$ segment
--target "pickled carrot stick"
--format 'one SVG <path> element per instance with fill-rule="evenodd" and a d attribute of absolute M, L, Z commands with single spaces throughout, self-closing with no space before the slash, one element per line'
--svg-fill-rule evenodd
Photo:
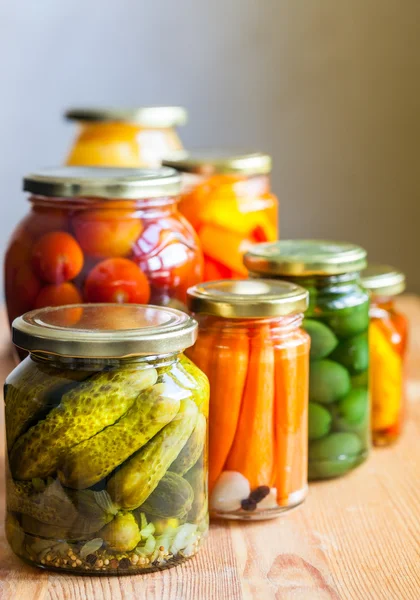
<path fill-rule="evenodd" d="M 277 498 L 280 505 L 287 504 L 288 497 L 294 491 L 301 489 L 306 481 L 307 461 L 307 425 L 309 354 L 309 337 L 302 332 L 298 332 L 299 338 L 305 336 L 305 345 L 282 347 L 275 348 L 275 465 L 276 472 L 275 485 L 277 489 Z"/>
<path fill-rule="evenodd" d="M 246 276 L 247 272 L 242 259 L 243 254 L 247 251 L 252 242 L 247 242 L 243 237 L 232 232 L 212 225 L 203 225 L 199 231 L 199 236 L 204 254 L 217 261 L 236 272 Z"/>
<path fill-rule="evenodd" d="M 217 334 L 214 330 L 201 331 L 195 344 L 191 347 L 185 350 L 184 353 L 194 364 L 206 374 L 209 379 L 211 374 L 211 364 L 212 356 Z"/>
<path fill-rule="evenodd" d="M 238 331 L 232 333 L 224 332 L 217 338 L 211 365 L 210 381 L 211 391 L 209 425 L 209 489 L 210 493 L 222 471 L 232 446 L 238 422 L 248 367 L 249 353 L 248 331 Z"/>
<path fill-rule="evenodd" d="M 249 481 L 252 490 L 261 485 L 270 485 L 272 477 L 274 461 L 274 353 L 269 326 L 262 326 L 257 333 L 250 334 L 250 354 L 248 370 L 238 425 L 233 445 L 226 464 L 226 469 L 241 472 Z"/>

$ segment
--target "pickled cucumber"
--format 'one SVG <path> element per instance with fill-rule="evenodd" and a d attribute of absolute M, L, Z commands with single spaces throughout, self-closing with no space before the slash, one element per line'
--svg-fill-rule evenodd
<path fill-rule="evenodd" d="M 367 368 L 366 370 L 358 374 L 351 377 L 351 382 L 352 388 L 365 388 L 367 389 L 369 385 L 369 371 Z"/>
<path fill-rule="evenodd" d="M 332 417 L 329 411 L 322 405 L 310 402 L 309 405 L 309 413 L 308 433 L 310 441 L 322 438 L 323 437 L 328 434 L 331 428 Z"/>
<path fill-rule="evenodd" d="M 357 388 L 350 391 L 348 395 L 341 400 L 332 408 L 333 414 L 334 429 L 338 431 L 351 432 L 358 432 L 368 428 L 367 422 L 369 414 L 369 395 L 366 389 Z"/>
<path fill-rule="evenodd" d="M 8 382 L 5 386 L 5 415 L 7 446 L 10 451 L 16 439 L 39 419 L 44 417 L 47 411 L 60 402 L 60 392 L 72 384 L 87 378 L 91 373 L 86 371 L 74 370 L 61 371 L 52 367 L 28 359 L 22 362 L 8 378 Z"/>
<path fill-rule="evenodd" d="M 121 552 L 129 551 L 135 548 L 141 539 L 140 531 L 136 520 L 133 514 L 128 512 L 129 513 L 118 513 L 114 519 L 100 531 L 98 535 L 108 544 L 109 549 Z"/>
<path fill-rule="evenodd" d="M 32 427 L 16 441 L 10 455 L 10 464 L 13 475 L 18 479 L 28 480 L 37 477 L 46 477 L 54 472 L 70 448 L 94 435 L 117 420 L 130 408 L 140 391 L 152 385 L 156 380 L 157 374 L 154 368 L 147 369 L 113 370 L 100 372 L 63 395 L 60 404 L 49 412 L 46 418 Z"/>
<path fill-rule="evenodd" d="M 121 419 L 94 436 L 72 448 L 66 456 L 58 471 L 59 478 L 65 486 L 78 489 L 90 487 L 104 478 L 136 451 L 143 446 L 163 427 L 172 420 L 179 410 L 180 403 L 179 399 L 171 398 L 166 384 L 160 383 L 140 393 L 134 403 Z"/>
<path fill-rule="evenodd" d="M 345 396 L 349 392 L 351 384 L 349 372 L 340 364 L 327 359 L 316 361 L 311 361 L 310 367 L 309 398 L 311 402 L 316 402 L 322 404 L 330 404 Z"/>
<path fill-rule="evenodd" d="M 176 417 L 157 434 L 142 448 L 138 451 L 112 476 L 107 485 L 107 489 L 114 503 L 121 508 L 130 509 L 135 509 L 144 503 L 157 486 L 171 464 L 176 458 L 189 438 L 197 422 L 198 412 L 196 404 L 191 399 L 183 399 L 181 403 L 180 409 Z"/>
<path fill-rule="evenodd" d="M 331 356 L 332 359 L 339 362 L 347 368 L 351 375 L 356 375 L 367 370 L 369 363 L 369 352 L 368 337 L 367 333 L 363 333 L 342 341 L 334 351 Z"/>
<path fill-rule="evenodd" d="M 360 458 L 360 454 L 362 450 L 362 443 L 358 436 L 352 433 L 344 432 L 335 432 L 324 438 L 311 442 L 309 449 L 309 468 L 310 478 L 326 478 L 335 477 L 343 474 L 356 465 Z"/>
<path fill-rule="evenodd" d="M 186 390 L 195 402 L 200 411 L 207 417 L 209 409 L 209 397 L 210 391 L 208 378 L 191 360 L 182 354 L 179 360 L 168 372 L 167 377 L 183 390 Z M 183 397 L 187 397 L 184 392 Z"/>
<path fill-rule="evenodd" d="M 138 510 L 149 515 L 165 518 L 172 518 L 183 519 L 188 513 L 191 508 L 194 497 L 194 493 L 192 488 L 188 481 L 179 475 L 168 471 L 163 477 L 156 488 Z"/>
<path fill-rule="evenodd" d="M 207 420 L 203 414 L 199 414 L 195 428 L 184 447 L 170 467 L 170 471 L 182 475 L 192 468 L 202 453 L 206 437 Z"/>
<path fill-rule="evenodd" d="M 368 329 L 369 321 L 369 305 L 367 296 L 363 295 L 363 302 L 357 305 L 335 310 L 331 310 L 331 312 L 323 317 L 327 324 L 339 338 L 347 338 L 363 332 Z"/>
<path fill-rule="evenodd" d="M 207 477 L 205 476 L 204 465 L 198 461 L 195 466 L 186 473 L 184 477 L 190 484 L 194 493 L 194 497 L 192 505 L 187 517 L 187 522 L 196 522 L 207 514 Z"/>
<path fill-rule="evenodd" d="M 336 347 L 338 343 L 338 340 L 334 333 L 324 324 L 313 319 L 304 319 L 303 323 L 303 327 L 311 337 L 310 354 L 310 359 L 319 359 L 327 357 Z"/>

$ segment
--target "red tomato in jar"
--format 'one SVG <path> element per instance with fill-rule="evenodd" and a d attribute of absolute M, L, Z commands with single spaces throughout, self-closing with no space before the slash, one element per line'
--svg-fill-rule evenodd
<path fill-rule="evenodd" d="M 150 286 L 146 276 L 139 267 L 131 260 L 124 258 L 111 258 L 100 262 L 91 270 L 87 276 L 84 291 L 86 302 L 127 303 L 137 303 L 144 304 L 148 303 L 150 296 Z"/>
<path fill-rule="evenodd" d="M 32 265 L 35 271 L 41 279 L 49 283 L 53 283 L 58 284 L 72 279 L 78 275 L 82 269 L 84 260 L 82 251 L 78 243 L 70 234 L 60 231 L 48 233 L 41 237 L 34 245 L 32 251 Z"/>

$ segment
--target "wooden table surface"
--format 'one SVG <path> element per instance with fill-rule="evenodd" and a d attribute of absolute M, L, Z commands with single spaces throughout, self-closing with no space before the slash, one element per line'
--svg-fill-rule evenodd
<path fill-rule="evenodd" d="M 409 380 L 408 385 L 409 405 L 408 420 L 402 439 L 391 448 L 373 450 L 370 460 L 345 478 L 311 485 L 308 499 L 301 507 L 273 521 L 254 523 L 222 522 L 212 525 L 208 544 L 195 558 L 175 568 L 154 574 L 120 577 L 98 577 L 59 575 L 27 566 L 14 556 L 5 541 L 3 524 L 0 531 L 0 600 L 132 600 L 237 600 L 241 599 L 274 600 L 392 600 L 420 600 L 420 344 L 420 299 L 407 295 L 398 302 L 411 321 L 411 336 L 408 363 Z M 13 367 L 4 313 L 1 313 L 0 370 L 3 379 Z M 1 518 L 3 522 L 4 501 L 2 493 Z M 0 488 L 4 490 L 2 478 Z"/>

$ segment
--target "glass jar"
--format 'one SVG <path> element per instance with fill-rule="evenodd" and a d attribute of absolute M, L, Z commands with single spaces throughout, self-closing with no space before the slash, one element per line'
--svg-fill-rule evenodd
<path fill-rule="evenodd" d="M 307 304 L 307 292 L 298 286 L 282 282 L 243 280 L 226 280 L 199 284 L 188 291 L 189 306 L 199 322 L 199 335 L 196 344 L 187 351 L 189 358 L 209 376 L 211 390 L 209 432 L 209 493 L 211 514 L 217 517 L 237 519 L 264 519 L 273 517 L 301 503 L 307 494 L 307 419 L 308 397 L 309 337 L 300 327 Z"/>
<path fill-rule="evenodd" d="M 25 178 L 24 187 L 30 194 L 31 210 L 14 232 L 6 254 L 5 265 L 6 298 L 10 323 L 16 317 L 34 308 L 89 302 L 151 303 L 182 308 L 185 301 L 187 288 L 202 280 L 203 259 L 196 233 L 177 209 L 179 176 L 171 169 L 144 170 L 64 167 L 37 172 Z"/>
<path fill-rule="evenodd" d="M 228 278 L 247 277 L 247 272 L 243 264 L 243 254 L 252 245 L 258 242 L 278 240 L 278 200 L 270 191 L 271 156 L 259 153 L 247 154 L 229 154 L 223 151 L 209 151 L 207 152 L 195 152 L 171 159 L 164 159 L 163 164 L 171 166 L 184 173 L 184 191 L 181 197 L 180 210 L 197 231 L 204 252 L 204 281 Z"/>
<path fill-rule="evenodd" d="M 390 444 L 398 438 L 401 432 L 404 414 L 404 362 L 407 343 L 407 321 L 405 316 L 396 310 L 394 301 L 396 296 L 405 290 L 405 278 L 404 274 L 388 266 L 369 265 L 367 269 L 362 273 L 362 284 L 371 293 L 370 324 L 369 335 L 371 368 L 370 369 L 370 388 L 372 404 L 371 422 L 373 443 L 377 446 L 385 446 Z"/>
<path fill-rule="evenodd" d="M 360 272 L 366 265 L 366 253 L 362 248 L 350 244 L 312 240 L 292 240 L 254 246 L 245 257 L 245 263 L 252 275 L 259 277 L 275 277 L 294 282 L 306 288 L 310 293 L 309 308 L 305 315 L 303 326 L 311 338 L 309 398 L 309 456 L 308 471 L 310 480 L 336 477 L 344 474 L 363 462 L 368 455 L 370 443 L 370 405 L 368 387 L 369 350 L 368 345 L 369 310 L 369 296 L 360 283 Z"/>
<path fill-rule="evenodd" d="M 159 106 L 157 107 L 141 107 L 133 109 L 101 108 L 91 108 L 71 109 L 66 112 L 66 118 L 79 123 L 79 132 L 65 164 L 72 166 L 138 167 L 160 167 L 163 157 L 175 151 L 182 149 L 182 144 L 174 128 L 183 125 L 187 122 L 187 111 L 181 107 Z"/>
<path fill-rule="evenodd" d="M 6 534 L 13 551 L 24 560 L 37 566 L 75 573 L 98 574 L 142 573 L 175 566 L 197 552 L 208 531 L 206 428 L 209 389 L 207 377 L 181 353 L 196 340 L 197 323 L 183 312 L 161 307 L 138 305 L 92 304 L 34 310 L 15 320 L 13 327 L 13 342 L 31 354 L 7 377 L 5 388 L 5 418 L 7 438 L 7 503 Z"/>

